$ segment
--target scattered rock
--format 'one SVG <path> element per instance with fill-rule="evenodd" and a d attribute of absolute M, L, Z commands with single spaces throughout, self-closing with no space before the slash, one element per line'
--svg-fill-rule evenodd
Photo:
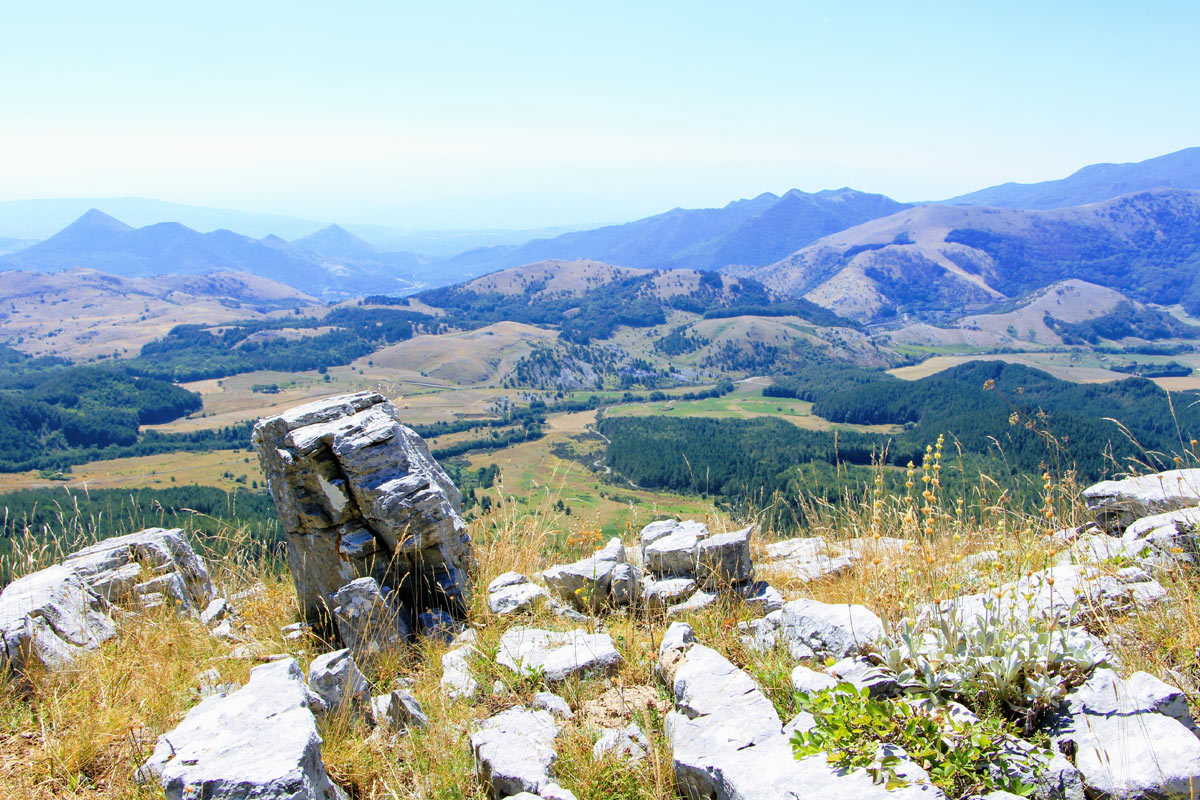
<path fill-rule="evenodd" d="M 784 602 L 783 596 L 779 592 L 764 581 L 755 581 L 738 588 L 737 592 L 745 604 L 755 607 L 762 613 L 767 614 L 782 609 Z"/>
<path fill-rule="evenodd" d="M 794 668 L 791 674 L 791 680 L 795 691 L 810 694 L 835 687 L 839 681 L 828 674 L 818 672 L 807 667 L 801 665 Z"/>
<path fill-rule="evenodd" d="M 692 521 L 679 522 L 665 521 L 672 524 L 653 523 L 642 531 L 642 545 L 643 565 L 648 572 L 658 578 L 668 577 L 695 576 L 697 568 L 697 554 L 700 541 L 708 538 L 710 534 L 706 525 Z"/>
<path fill-rule="evenodd" d="M 306 688 L 300 666 L 291 658 L 253 668 L 248 685 L 226 696 L 211 696 L 194 707 L 174 730 L 160 737 L 151 757 L 138 773 L 139 781 L 159 780 L 168 800 L 203 797 L 207 800 L 239 800 L 249 797 L 264 800 L 345 800 L 345 794 L 330 781 L 321 759 L 321 742 L 310 706 L 316 701 Z"/>
<path fill-rule="evenodd" d="M 331 598 L 335 606 L 333 614 L 341 640 L 351 650 L 358 661 L 368 663 L 381 651 L 397 648 L 405 642 L 410 634 L 406 609 L 387 602 L 374 578 L 367 577 L 355 580 L 340 588 Z"/>
<path fill-rule="evenodd" d="M 516 572 L 507 572 L 496 578 L 488 587 L 488 607 L 492 613 L 503 615 L 532 610 L 538 602 L 545 600 L 548 596 L 545 590 L 530 581 L 528 577 Z"/>
<path fill-rule="evenodd" d="M 259 421 L 253 429 L 252 441 L 288 539 L 288 558 L 303 612 L 311 623 L 328 621 L 328 597 L 357 578 L 372 577 L 395 592 L 399 602 L 415 614 L 437 607 L 461 620 L 465 615 L 469 573 L 473 559 L 466 526 L 460 515 L 461 499 L 458 491 L 415 432 L 401 424 L 396 408 L 377 393 L 360 393 L 323 399 Z"/>
<path fill-rule="evenodd" d="M 674 676 L 669 681 L 674 693 L 675 709 L 667 715 L 666 728 L 671 745 L 678 790 L 689 800 L 797 800 L 804 798 L 904 800 L 943 798 L 942 793 L 927 783 L 913 784 L 890 791 L 873 783 L 865 771 L 838 772 L 820 754 L 795 760 L 789 739 L 774 708 L 752 679 L 715 651 L 698 644 L 689 644 L 677 633 L 670 646 L 660 650 L 660 671 Z M 663 669 L 661 658 L 668 655 L 677 661 L 673 668 Z"/>
<path fill-rule="evenodd" d="M 62 566 L 74 569 L 97 594 L 115 605 L 146 605 L 141 599 L 157 594 L 168 598 L 183 610 L 198 614 L 206 608 L 215 595 L 204 560 L 195 553 L 181 529 L 149 528 L 138 532 L 102 540 L 67 557 Z"/>
<path fill-rule="evenodd" d="M 631 723 L 624 728 L 620 729 L 609 729 L 604 731 L 593 747 L 593 758 L 597 761 L 610 753 L 628 760 L 635 761 L 641 760 L 649 752 L 650 746 L 649 741 L 641 727 L 635 723 Z"/>
<path fill-rule="evenodd" d="M 822 537 L 803 537 L 769 544 L 766 547 L 768 559 L 763 565 L 764 570 L 779 576 L 807 582 L 842 573 L 852 567 L 858 557 L 845 554 L 830 547 Z"/>
<path fill-rule="evenodd" d="M 828 673 L 838 680 L 852 684 L 858 690 L 867 689 L 872 698 L 895 697 L 900 691 L 899 683 L 892 674 L 875 666 L 870 660 L 858 657 L 847 657 L 828 667 Z"/>
<path fill-rule="evenodd" d="M 1117 577 L 1089 565 L 1064 565 L 1045 570 L 989 591 L 957 597 L 928 607 L 925 612 L 980 617 L 990 613 L 998 613 L 1004 617 L 1051 619 L 1078 619 L 1089 613 L 1121 611 L 1135 606 L 1143 608 L 1165 600 L 1166 590 L 1141 570 Z"/>
<path fill-rule="evenodd" d="M 559 696 L 548 692 L 538 692 L 534 697 L 531 703 L 531 707 L 536 710 L 546 710 L 556 717 L 567 719 L 573 718 L 574 714 L 571 709 L 566 700 Z"/>
<path fill-rule="evenodd" d="M 559 727 L 550 712 L 529 710 L 519 705 L 485 720 L 469 736 L 480 780 L 486 785 L 493 800 L 498 800 L 525 792 L 538 795 L 552 782 L 551 769 L 555 760 L 554 741 L 559 731 Z"/>
<path fill-rule="evenodd" d="M 1110 533 L 1119 534 L 1136 520 L 1174 510 L 1200 505 L 1200 469 L 1183 469 L 1118 480 L 1103 481 L 1084 490 L 1083 497 L 1087 508 L 1094 513 L 1097 523 Z"/>
<path fill-rule="evenodd" d="M 699 610 L 711 605 L 717 601 L 719 597 L 716 593 L 702 590 L 699 590 L 692 594 L 690 598 L 681 603 L 670 606 L 667 610 L 667 616 L 673 616 L 688 613 Z"/>
<path fill-rule="evenodd" d="M 443 674 L 440 683 L 442 689 L 451 700 L 469 699 L 475 696 L 479 688 L 478 682 L 473 676 L 470 669 L 470 660 L 479 653 L 475 647 L 476 635 L 474 629 L 469 629 L 455 639 L 459 646 L 442 655 Z"/>
<path fill-rule="evenodd" d="M 863 606 L 846 604 L 831 605 L 807 598 L 802 598 L 783 605 L 780 634 L 798 660 L 814 653 L 841 658 L 858 653 L 881 638 L 884 633 L 882 622 L 875 614 Z"/>
<path fill-rule="evenodd" d="M 552 567 L 542 572 L 542 577 L 551 591 L 569 605 L 579 611 L 594 613 L 607 606 L 627 605 L 637 592 L 630 593 L 630 581 L 636 581 L 627 570 L 621 570 L 619 583 L 614 594 L 614 583 L 619 567 L 629 567 L 624 547 L 618 538 L 612 538 L 603 549 L 597 551 L 591 556 L 574 563 Z"/>
<path fill-rule="evenodd" d="M 228 602 L 223 598 L 214 598 L 201 613 L 201 622 L 208 627 L 213 627 L 222 621 L 231 614 L 232 608 Z"/>
<path fill-rule="evenodd" d="M 1073 752 L 1075 765 L 1082 774 L 1088 794 L 1132 800 L 1141 798 L 1196 797 L 1200 789 L 1200 740 L 1175 717 L 1162 713 L 1164 708 L 1178 713 L 1177 701 L 1171 689 L 1147 674 L 1122 681 L 1111 669 L 1097 669 L 1088 681 L 1068 694 L 1062 711 L 1045 726 L 1060 750 Z"/>
<path fill-rule="evenodd" d="M 356 711 L 370 702 L 370 685 L 356 664 L 348 648 L 317 656 L 310 665 L 308 679 L 308 687 L 320 698 L 329 712 L 335 713 L 344 708 Z"/>
<path fill-rule="evenodd" d="M 589 634 L 579 629 L 567 632 L 557 632 L 539 629 L 518 627 L 509 630 L 501 637 L 497 662 L 519 674 L 540 674 L 547 682 L 558 682 L 570 676 L 610 672 L 617 667 L 620 657 L 608 634 Z"/>
<path fill-rule="evenodd" d="M 402 732 L 412 728 L 425 728 L 428 724 L 428 718 L 415 698 L 404 690 L 394 690 L 384 695 L 372 697 L 370 701 L 371 720 L 377 727 L 390 732 Z"/>
<path fill-rule="evenodd" d="M 696 546 L 696 575 L 702 587 L 709 589 L 716 589 L 742 584 L 752 579 L 754 574 L 754 569 L 750 551 L 750 538 L 752 527 L 748 527 L 739 531 L 713 535 L 699 540 Z"/>
<path fill-rule="evenodd" d="M 644 577 L 642 587 L 642 600 L 649 611 L 663 611 L 668 607 L 684 601 L 697 590 L 697 582 L 691 577 L 671 578 L 658 580 L 648 577 Z"/>

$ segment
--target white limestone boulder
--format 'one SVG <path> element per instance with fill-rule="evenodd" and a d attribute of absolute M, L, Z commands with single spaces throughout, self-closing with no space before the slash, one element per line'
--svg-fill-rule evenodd
<path fill-rule="evenodd" d="M 541 791 L 553 783 L 552 768 L 556 757 L 554 742 L 560 728 L 549 711 L 531 710 L 517 705 L 481 722 L 469 737 L 478 775 L 487 788 L 491 799 L 498 800 L 525 792 L 541 796 Z"/>
<path fill-rule="evenodd" d="M 1174 510 L 1200 505 L 1200 469 L 1183 469 L 1117 480 L 1104 481 L 1084 489 L 1083 496 L 1086 505 L 1101 526 L 1111 533 L 1118 535 L 1136 520 Z"/>
<path fill-rule="evenodd" d="M 109 604 L 90 587 L 76 570 L 59 564 L 19 578 L 8 585 L 0 595 L 0 664 L 20 673 L 35 664 L 54 670 L 65 668 L 85 651 L 94 649 L 118 633 Z"/>
<path fill-rule="evenodd" d="M 490 583 L 487 589 L 489 610 L 494 614 L 507 615 L 531 610 L 548 598 L 547 592 L 539 586 L 531 582 L 527 576 L 516 572 L 508 572 L 499 576 Z"/>
<path fill-rule="evenodd" d="M 370 700 L 370 685 L 356 664 L 349 649 L 342 649 L 317 656 L 310 665 L 307 683 L 309 688 L 321 699 L 328 713 L 338 713 L 342 711 L 353 714 L 365 709 Z"/>
<path fill-rule="evenodd" d="M 861 652 L 883 637 L 884 631 L 881 619 L 864 606 L 853 604 L 828 604 L 802 597 L 783 605 L 780 634 L 796 658 L 802 658 L 811 652 L 841 658 Z"/>
<path fill-rule="evenodd" d="M 406 609 L 385 599 L 375 579 L 367 577 L 358 579 L 340 588 L 331 598 L 335 606 L 333 615 L 339 635 L 344 645 L 351 650 L 357 661 L 367 664 L 380 652 L 398 648 L 406 642 L 410 632 Z"/>
<path fill-rule="evenodd" d="M 321 741 L 310 706 L 316 702 L 305 686 L 303 674 L 294 659 L 284 659 L 254 668 L 247 685 L 229 695 L 209 697 L 194 707 L 174 730 L 160 737 L 152 755 L 137 775 L 141 781 L 158 780 L 168 800 L 246 800 L 345 800 L 346 794 L 330 781 L 321 758 Z"/>
<path fill-rule="evenodd" d="M 590 634 L 580 629 L 564 632 L 522 627 L 517 627 L 504 632 L 500 641 L 497 663 L 519 674 L 538 674 L 548 682 L 560 682 L 568 677 L 609 673 L 618 668 L 620 656 L 608 634 Z"/>

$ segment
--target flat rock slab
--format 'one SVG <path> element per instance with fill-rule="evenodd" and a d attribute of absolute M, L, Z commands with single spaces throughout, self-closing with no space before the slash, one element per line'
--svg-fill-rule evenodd
<path fill-rule="evenodd" d="M 666 723 L 678 789 L 688 800 L 803 800 L 816 797 L 831 800 L 942 800 L 944 795 L 930 784 L 913 784 L 890 791 L 873 783 L 865 771 L 839 772 L 828 764 L 823 754 L 795 760 L 789 739 L 773 706 L 752 679 L 713 649 L 692 643 L 686 626 L 669 631 L 660 650 L 659 672 L 667 677 L 675 698 L 675 709 L 668 714 Z M 663 668 L 666 661 L 674 662 L 669 668 Z"/>
<path fill-rule="evenodd" d="M 1122 681 L 1112 670 L 1100 669 L 1084 684 L 1067 695 L 1064 710 L 1047 724 L 1047 730 L 1061 749 L 1070 740 L 1075 748 L 1075 765 L 1082 774 L 1088 795 L 1133 800 L 1144 798 L 1200 798 L 1200 741 L 1181 720 L 1163 711 L 1186 715 L 1186 702 L 1180 710 L 1181 693 L 1142 672 Z"/>
<path fill-rule="evenodd" d="M 506 615 L 531 610 L 540 602 L 545 601 L 548 597 L 547 591 L 531 582 L 527 576 L 514 572 L 508 572 L 497 577 L 488 587 L 488 607 L 491 612 L 500 615 Z"/>
<path fill-rule="evenodd" d="M 245 800 L 345 800 L 345 794 L 329 780 L 321 758 L 320 741 L 301 669 L 294 659 L 285 659 L 254 668 L 246 686 L 226 696 L 212 696 L 194 707 L 174 730 L 160 737 L 152 756 L 138 773 L 141 780 L 159 779 L 168 800 Z"/>
<path fill-rule="evenodd" d="M 1086 506 L 1095 516 L 1098 523 L 1111 533 L 1119 534 L 1137 519 L 1178 509 L 1200 505 L 1200 469 L 1183 469 L 1118 480 L 1103 481 L 1085 489 L 1083 495 Z"/>
<path fill-rule="evenodd" d="M 557 682 L 573 675 L 583 675 L 609 672 L 617 668 L 621 658 L 608 634 L 589 634 L 580 629 L 567 632 L 558 632 L 539 629 L 518 627 L 509 630 L 501 637 L 497 662 L 519 674 L 530 674 L 539 672 L 547 682 Z"/>
<path fill-rule="evenodd" d="M 530 710 L 518 705 L 485 720 L 469 736 L 479 778 L 487 786 L 491 797 L 498 800 L 525 792 L 538 795 L 553 782 L 551 772 L 556 756 L 553 743 L 560 729 L 551 713 L 543 710 Z"/>
<path fill-rule="evenodd" d="M 848 604 L 827 604 L 807 598 L 802 598 L 783 605 L 780 634 L 794 651 L 798 651 L 797 658 L 803 658 L 806 651 L 841 658 L 858 653 L 881 638 L 885 634 L 880 618 L 864 606 Z"/>

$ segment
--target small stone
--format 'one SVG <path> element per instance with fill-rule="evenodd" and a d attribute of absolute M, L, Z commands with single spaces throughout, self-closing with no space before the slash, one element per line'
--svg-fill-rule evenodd
<path fill-rule="evenodd" d="M 343 643 L 354 652 L 356 660 L 368 663 L 381 651 L 396 648 L 404 644 L 410 632 L 404 609 L 395 607 L 385 599 L 376 580 L 368 577 L 355 580 L 339 589 L 332 598 L 335 605 L 334 618 Z"/>
<path fill-rule="evenodd" d="M 370 685 L 356 664 L 348 648 L 332 652 L 320 655 L 313 660 L 309 668 L 308 686 L 322 701 L 329 712 L 336 712 L 344 707 L 355 711 L 370 701 Z"/>
<path fill-rule="evenodd" d="M 765 581 L 756 581 L 737 588 L 737 593 L 742 597 L 742 601 L 747 605 L 755 607 L 761 613 L 766 614 L 782 609 L 784 602 L 783 596 Z"/>
<path fill-rule="evenodd" d="M 488 607 L 491 612 L 500 615 L 505 615 L 532 610 L 540 601 L 544 601 L 548 596 L 546 591 L 532 582 L 525 575 L 514 572 L 507 572 L 495 579 L 488 587 Z"/>
<path fill-rule="evenodd" d="M 669 607 L 666 612 L 669 617 L 688 613 L 702 609 L 715 603 L 718 599 L 718 595 L 714 592 L 708 592 L 703 590 L 699 590 L 692 594 L 690 598 L 683 602 Z"/>
<path fill-rule="evenodd" d="M 620 657 L 608 634 L 589 634 L 582 630 L 560 632 L 518 627 L 505 632 L 501 638 L 497 662 L 519 674 L 539 674 L 547 682 L 558 682 L 570 676 L 610 672 L 618 667 Z"/>
<path fill-rule="evenodd" d="M 750 551 L 750 537 L 753 527 L 748 527 L 739 531 L 713 535 L 698 542 L 696 552 L 696 574 L 702 586 L 707 589 L 718 589 L 745 583 L 753 578 L 754 569 Z"/>
<path fill-rule="evenodd" d="M 696 581 L 689 577 L 656 580 L 648 576 L 643 580 L 642 589 L 642 600 L 649 611 L 663 611 L 668 607 L 682 602 L 696 591 L 697 587 Z"/>
<path fill-rule="evenodd" d="M 900 687 L 894 676 L 876 666 L 869 659 L 849 657 L 839 661 L 828 668 L 828 673 L 840 681 L 848 682 L 860 690 L 867 689 L 871 697 L 876 699 L 896 696 L 900 691 Z"/>
<path fill-rule="evenodd" d="M 560 728 L 548 711 L 532 711 L 518 705 L 483 721 L 469 737 L 481 782 L 486 785 L 493 800 L 498 800 L 524 792 L 543 796 L 542 792 L 551 782 L 551 769 L 556 757 L 553 743 Z"/>
<path fill-rule="evenodd" d="M 599 760 L 610 753 L 631 761 L 638 761 L 644 758 L 649 751 L 650 744 L 642 728 L 635 723 L 631 723 L 623 729 L 608 729 L 603 732 L 593 748 L 593 759 Z"/>
<path fill-rule="evenodd" d="M 567 719 L 573 718 L 574 714 L 571 709 L 566 700 L 559 696 L 548 692 L 538 692 L 534 697 L 530 707 L 535 709 L 539 709 L 548 711 L 555 716 L 560 718 Z"/>
<path fill-rule="evenodd" d="M 418 701 L 408 692 L 398 689 L 383 695 L 371 697 L 371 719 L 376 726 L 392 732 L 400 732 L 413 728 L 425 728 L 428 724 L 428 717 L 423 711 Z"/>
<path fill-rule="evenodd" d="M 827 674 L 821 673 L 801 665 L 794 668 L 791 674 L 791 680 L 795 691 L 807 694 L 815 693 L 827 689 L 833 689 L 839 681 Z"/>
<path fill-rule="evenodd" d="M 201 614 L 201 621 L 205 626 L 212 627 L 227 617 L 231 612 L 231 607 L 227 601 L 223 598 L 214 598 L 207 606 Z"/>

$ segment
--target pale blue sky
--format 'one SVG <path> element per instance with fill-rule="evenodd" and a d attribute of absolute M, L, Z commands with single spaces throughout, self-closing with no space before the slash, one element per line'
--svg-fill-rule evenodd
<path fill-rule="evenodd" d="M 1193 2 L 898 3 L 894 2 L 423 2 L 22 2 L 3 0 L 0 11 L 0 198 L 142 195 L 180 202 L 410 227 L 522 227 L 631 218 L 671 207 L 712 205 L 764 192 L 851 186 L 908 200 L 941 198 L 1006 180 L 1049 180 L 1096 161 L 1132 161 L 1200 144 L 1200 4 Z"/>

